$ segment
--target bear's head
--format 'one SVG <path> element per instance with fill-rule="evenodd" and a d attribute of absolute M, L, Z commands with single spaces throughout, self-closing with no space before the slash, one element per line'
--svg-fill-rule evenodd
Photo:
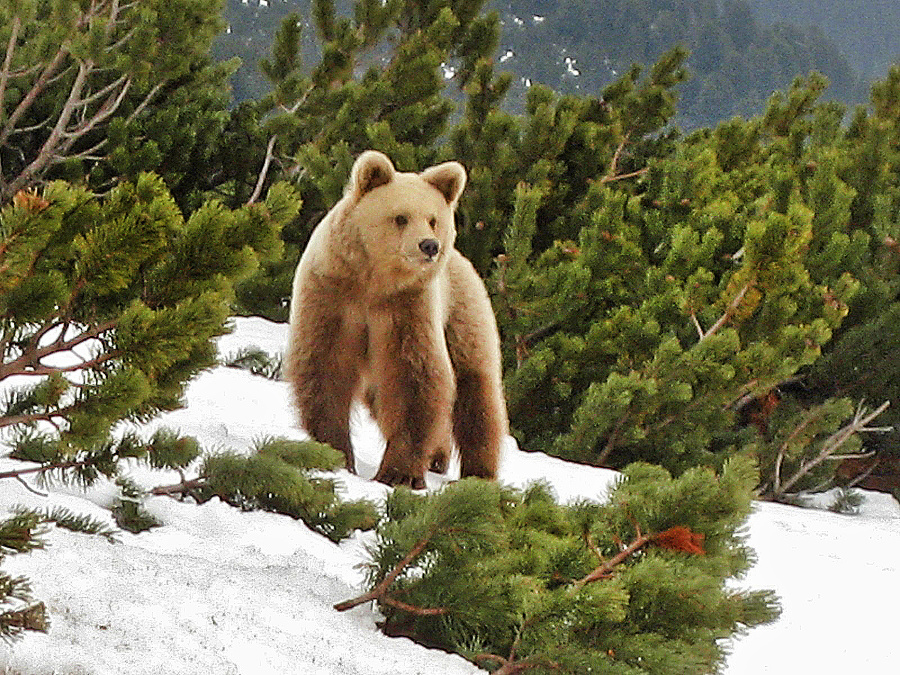
<path fill-rule="evenodd" d="M 447 253 L 452 249 L 456 235 L 454 211 L 466 181 L 465 169 L 457 162 L 442 163 L 417 174 L 396 171 L 389 157 L 377 151 L 366 151 L 358 158 L 353 167 L 346 194 L 353 205 L 348 217 L 372 265 L 374 276 L 387 280 L 393 290 L 400 290 L 432 277 L 446 262 Z"/>

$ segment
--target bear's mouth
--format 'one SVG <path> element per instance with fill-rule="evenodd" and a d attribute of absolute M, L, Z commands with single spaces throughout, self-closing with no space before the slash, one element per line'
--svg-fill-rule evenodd
<path fill-rule="evenodd" d="M 440 256 L 440 252 L 434 255 L 430 255 L 418 252 L 413 254 L 408 253 L 403 256 L 406 261 L 410 264 L 416 266 L 428 267 L 436 263 Z"/>

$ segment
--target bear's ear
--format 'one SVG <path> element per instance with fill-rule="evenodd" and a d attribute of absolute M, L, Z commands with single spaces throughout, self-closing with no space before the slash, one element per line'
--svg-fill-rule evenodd
<path fill-rule="evenodd" d="M 361 154 L 353 165 L 350 182 L 346 192 L 354 194 L 358 199 L 371 190 L 392 181 L 395 174 L 395 169 L 390 159 L 381 152 L 370 150 Z"/>
<path fill-rule="evenodd" d="M 464 167 L 458 162 L 453 161 L 440 164 L 427 169 L 420 174 L 420 177 L 440 191 L 449 205 L 454 209 L 465 186 L 466 180 L 466 173 Z"/>

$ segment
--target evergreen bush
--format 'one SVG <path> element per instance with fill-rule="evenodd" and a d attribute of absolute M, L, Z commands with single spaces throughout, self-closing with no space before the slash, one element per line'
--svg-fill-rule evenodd
<path fill-rule="evenodd" d="M 493 673 L 600 673 L 637 675 L 641 673 L 714 673 L 722 663 L 729 638 L 774 619 L 780 611 L 771 591 L 740 591 L 734 583 L 754 561 L 741 533 L 758 477 L 750 459 L 735 456 L 718 476 L 708 469 L 693 469 L 674 479 L 664 469 L 646 464 L 630 465 L 605 501 L 558 505 L 547 485 L 537 484 L 520 491 L 471 478 L 426 495 L 397 488 L 388 498 L 368 570 L 368 593 L 335 606 L 343 611 L 374 599 L 384 616 L 382 631 L 458 653 Z"/>

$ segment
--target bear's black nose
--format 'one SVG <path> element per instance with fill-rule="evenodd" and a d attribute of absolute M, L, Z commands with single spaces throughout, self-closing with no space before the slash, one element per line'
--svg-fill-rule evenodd
<path fill-rule="evenodd" d="M 434 239 L 424 239 L 419 243 L 419 247 L 421 251 L 430 257 L 434 257 L 438 253 L 439 249 L 439 242 Z"/>

